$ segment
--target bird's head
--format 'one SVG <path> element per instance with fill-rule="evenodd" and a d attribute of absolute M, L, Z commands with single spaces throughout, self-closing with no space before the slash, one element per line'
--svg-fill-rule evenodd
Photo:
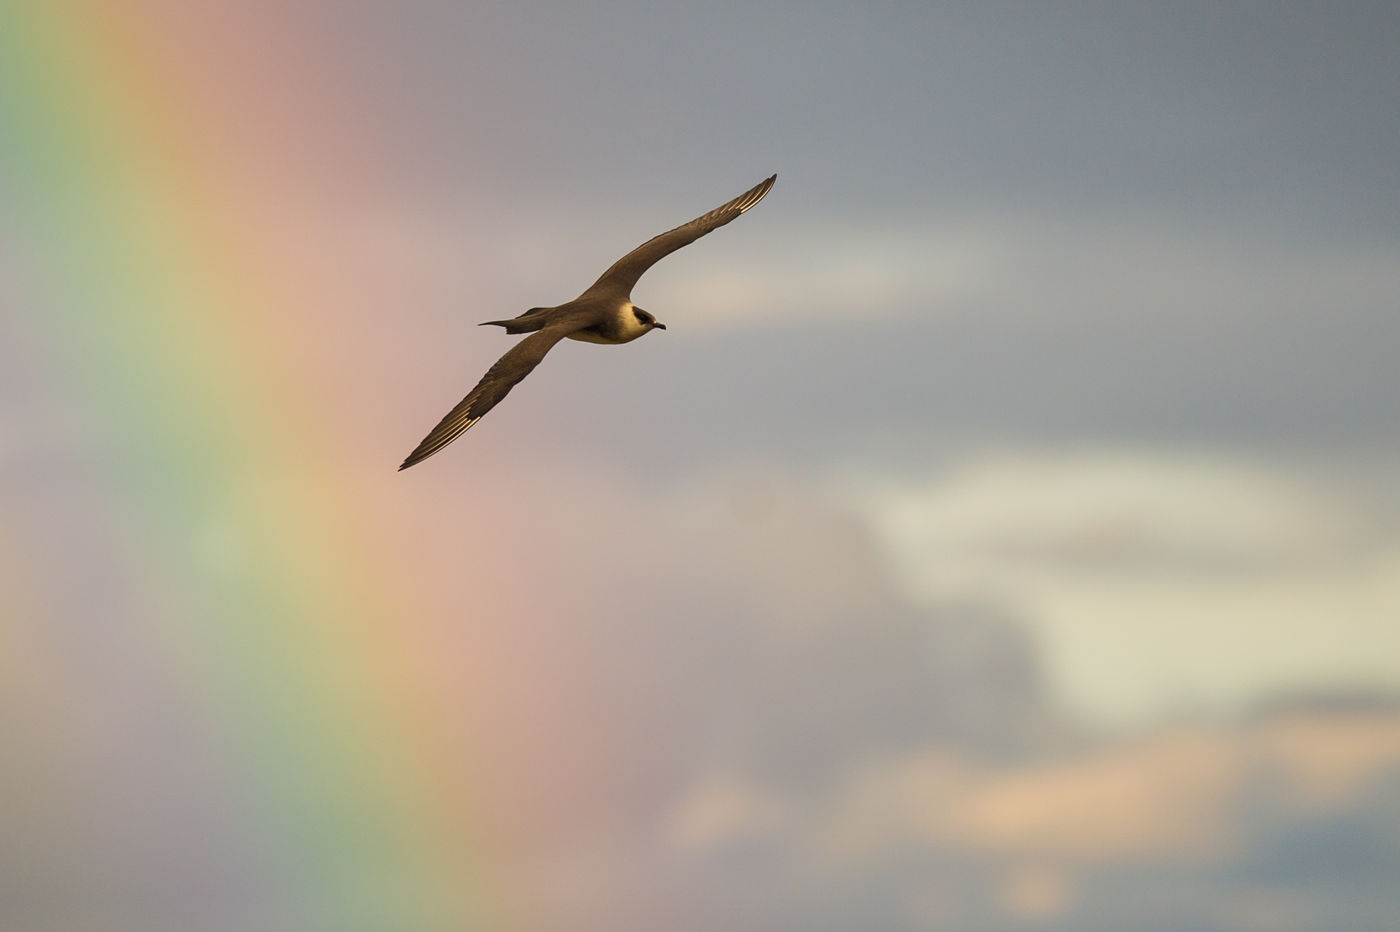
<path fill-rule="evenodd" d="M 663 330 L 667 329 L 665 324 L 658 322 L 651 313 L 638 307 L 633 306 L 632 312 L 638 323 L 647 329 L 659 329 Z"/>

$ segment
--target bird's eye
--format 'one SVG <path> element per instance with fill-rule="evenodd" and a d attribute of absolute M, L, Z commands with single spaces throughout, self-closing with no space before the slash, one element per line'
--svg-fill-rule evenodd
<path fill-rule="evenodd" d="M 647 324 L 651 322 L 651 316 L 649 313 L 637 310 L 634 309 L 634 315 L 640 323 Z"/>

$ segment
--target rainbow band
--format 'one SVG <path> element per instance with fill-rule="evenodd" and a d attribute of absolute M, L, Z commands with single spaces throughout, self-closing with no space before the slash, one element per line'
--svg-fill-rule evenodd
<path fill-rule="evenodd" d="M 310 927 L 348 929 L 471 928 L 499 916 L 499 904 L 488 902 L 480 836 L 464 795 L 473 776 L 442 709 L 447 669 L 401 620 L 417 611 L 406 566 L 386 566 L 374 546 L 382 520 L 319 467 L 337 456 L 339 423 L 300 402 L 298 361 L 273 329 L 284 311 L 310 299 L 260 246 L 256 219 L 242 203 L 250 181 L 234 179 L 213 148 L 200 148 L 219 116 L 200 107 L 198 90 L 211 77 L 177 55 L 186 36 L 137 4 L 35 2 L 0 5 L 0 242 L 10 257 L 0 300 L 30 312 L 6 326 L 81 417 L 82 446 L 71 455 L 78 477 L 55 494 L 79 496 L 92 511 L 88 550 L 76 563 L 106 568 L 114 601 L 101 613 L 68 596 L 63 554 L 35 555 L 43 515 L 0 498 L 1 606 L 22 621 L 2 628 L 0 669 L 24 699 L 66 716 L 77 733 L 99 733 L 114 741 L 146 726 L 140 711 L 103 710 L 107 695 L 78 643 L 120 653 L 120 670 L 149 681 L 147 693 L 199 749 L 209 773 L 197 804 L 225 812 L 209 842 L 243 870 L 240 903 L 251 928 Z M 87 811 L 116 780 L 87 742 L 66 749 L 91 776 L 69 790 L 74 811 Z M 152 869 L 177 868 L 177 852 L 159 851 Z"/>

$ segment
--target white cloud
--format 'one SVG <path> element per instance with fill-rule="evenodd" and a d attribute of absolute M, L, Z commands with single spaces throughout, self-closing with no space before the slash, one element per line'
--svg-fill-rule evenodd
<path fill-rule="evenodd" d="M 1277 690 L 1400 684 L 1400 530 L 1385 517 L 1394 497 L 1383 487 L 1351 487 L 1344 477 L 1241 458 L 1146 451 L 1097 451 L 1072 453 L 996 454 L 974 459 L 919 482 L 871 482 L 851 494 L 885 543 L 905 587 L 916 598 L 931 602 L 956 597 L 991 597 L 1011 602 L 1040 636 L 1052 684 L 1064 703 L 1102 725 L 1137 724 L 1183 706 L 1227 707 L 1250 702 Z"/>

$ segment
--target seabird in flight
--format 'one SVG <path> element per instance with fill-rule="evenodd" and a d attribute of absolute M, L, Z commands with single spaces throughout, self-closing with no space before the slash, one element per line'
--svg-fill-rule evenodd
<path fill-rule="evenodd" d="M 613 264 L 600 278 L 577 298 L 560 306 L 532 309 L 515 318 L 482 323 L 503 327 L 508 334 L 531 333 L 492 365 L 471 392 L 446 415 L 398 467 L 402 471 L 441 450 L 477 422 L 533 370 L 553 346 L 564 338 L 602 344 L 620 344 L 632 341 L 654 329 L 667 329 L 650 313 L 632 304 L 629 294 L 642 274 L 660 259 L 748 211 L 768 193 L 777 178 L 775 174 L 739 196 L 702 216 L 650 239 Z"/>

